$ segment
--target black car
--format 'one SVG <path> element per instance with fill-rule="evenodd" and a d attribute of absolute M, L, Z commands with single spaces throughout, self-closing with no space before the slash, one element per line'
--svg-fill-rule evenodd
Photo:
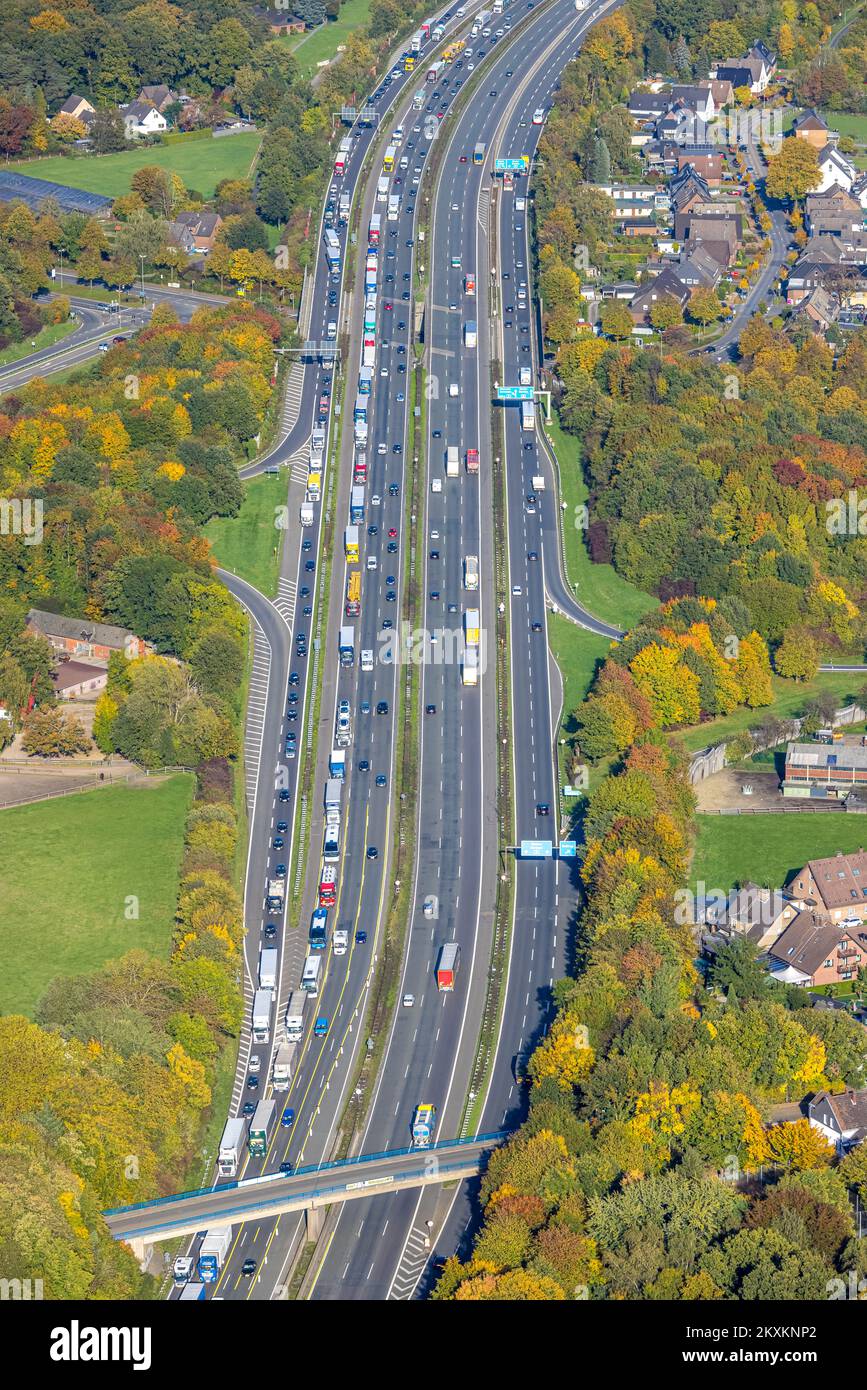
<path fill-rule="evenodd" d="M 429 559 L 433 561 L 438 561 L 440 557 L 440 551 L 435 549 L 430 551 Z"/>
<path fill-rule="evenodd" d="M 256 1106 L 252 1101 L 246 1101 L 242 1108 L 242 1115 L 245 1117 L 250 1117 L 255 1114 Z"/>
<path fill-rule="evenodd" d="M 374 537 L 378 535 L 378 526 L 374 524 L 368 526 L 368 534 L 370 537 Z"/>
<path fill-rule="evenodd" d="M 288 822 L 281 820 L 276 823 L 276 832 L 285 834 L 288 830 Z"/>
<path fill-rule="evenodd" d="M 440 591 L 433 588 L 430 592 L 430 599 L 435 601 L 440 599 Z"/>
<path fill-rule="evenodd" d="M 442 431 L 439 429 L 434 429 L 432 432 L 432 437 L 436 439 L 442 437 Z"/>
<path fill-rule="evenodd" d="M 426 705 L 425 710 L 426 715 L 432 715 L 436 713 L 436 705 L 431 703 Z"/>
<path fill-rule="evenodd" d="M 399 492 L 399 483 L 393 482 L 389 484 L 389 496 L 397 496 Z"/>
<path fill-rule="evenodd" d="M 275 877 L 279 879 L 286 878 L 287 868 L 285 864 L 277 863 L 274 870 Z"/>
<path fill-rule="evenodd" d="M 387 553 L 392 554 L 397 553 L 398 547 L 398 543 L 392 540 L 388 542 L 387 547 Z"/>
<path fill-rule="evenodd" d="M 378 849 L 373 846 L 369 846 L 367 850 L 367 859 L 374 860 L 378 858 Z"/>
<path fill-rule="evenodd" d="M 531 632 L 537 633 L 542 631 L 542 626 L 541 622 L 535 621 L 531 624 Z"/>
<path fill-rule="evenodd" d="M 259 1077 L 256 1075 L 249 1075 L 247 1079 L 247 1089 L 254 1090 L 258 1089 L 259 1083 Z"/>
<path fill-rule="evenodd" d="M 361 759 L 358 763 L 358 771 L 364 773 L 368 772 L 370 768 L 370 764 L 368 759 Z"/>
<path fill-rule="evenodd" d="M 546 816 L 550 815 L 550 805 L 547 803 L 541 802 L 537 804 L 536 811 L 537 816 Z"/>
<path fill-rule="evenodd" d="M 308 598 L 311 592 L 309 586 L 303 585 L 300 589 L 300 598 Z"/>
<path fill-rule="evenodd" d="M 293 1164 L 289 1161 L 284 1161 L 279 1166 L 279 1170 L 281 1174 L 287 1176 L 292 1174 L 293 1170 Z"/>
<path fill-rule="evenodd" d="M 367 932 L 363 930 L 356 930 L 355 939 L 356 944 L 362 945 L 367 942 Z"/>
<path fill-rule="evenodd" d="M 389 711 L 388 701 L 382 700 L 377 703 L 376 710 L 377 715 L 387 715 Z"/>
<path fill-rule="evenodd" d="M 305 572 L 310 573 L 315 572 L 315 561 L 309 558 L 305 563 Z"/>
<path fill-rule="evenodd" d="M 395 590 L 388 590 L 385 595 L 385 601 L 391 603 L 395 603 L 397 598 Z"/>
<path fill-rule="evenodd" d="M 289 686 L 297 686 L 300 681 L 300 677 L 298 672 L 294 671 L 290 673 L 288 682 Z"/>
<path fill-rule="evenodd" d="M 257 1263 L 255 1259 L 248 1259 L 244 1261 L 242 1268 L 242 1273 L 244 1277 L 251 1277 L 255 1272 L 257 1267 Z"/>
<path fill-rule="evenodd" d="M 294 705 L 298 703 L 299 699 L 299 695 L 297 691 L 293 690 L 288 696 L 288 702 L 290 705 Z"/>
<path fill-rule="evenodd" d="M 311 551 L 312 545 L 312 541 L 309 539 L 304 539 L 302 543 L 302 551 L 307 552 Z"/>
<path fill-rule="evenodd" d="M 285 846 L 284 838 L 279 835 L 274 835 L 272 842 L 272 849 L 277 850 L 282 850 Z"/>
<path fill-rule="evenodd" d="M 290 722 L 295 722 L 298 717 L 298 710 L 296 706 L 290 706 L 286 712 L 286 719 Z"/>
<path fill-rule="evenodd" d="M 288 802 L 290 799 L 290 793 L 288 789 L 282 788 L 279 792 L 278 797 L 279 802 Z"/>
<path fill-rule="evenodd" d="M 278 929 L 275 923 L 266 923 L 264 930 L 264 935 L 266 939 L 272 939 L 276 936 Z"/>

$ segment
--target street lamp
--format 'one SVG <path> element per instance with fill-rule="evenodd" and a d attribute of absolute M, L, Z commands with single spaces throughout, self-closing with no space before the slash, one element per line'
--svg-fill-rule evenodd
<path fill-rule="evenodd" d="M 143 302 L 145 297 L 144 276 L 144 272 L 145 254 L 140 253 L 139 257 L 141 264 L 141 298 Z"/>

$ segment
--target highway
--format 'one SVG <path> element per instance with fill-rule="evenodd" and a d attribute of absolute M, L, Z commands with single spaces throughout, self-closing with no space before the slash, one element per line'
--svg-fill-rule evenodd
<path fill-rule="evenodd" d="M 265 1160 L 245 1158 L 240 1171 L 245 1178 L 277 1169 L 280 1164 L 317 1161 L 329 1155 L 360 1038 L 359 1027 L 380 943 L 388 869 L 398 664 L 377 659 L 372 672 L 359 672 L 357 654 L 365 646 L 381 654 L 384 624 L 397 622 L 402 600 L 404 506 L 402 443 L 407 427 L 407 355 L 413 248 L 411 235 L 394 238 L 393 261 L 383 246 L 376 385 L 368 457 L 361 616 L 356 621 L 356 665 L 337 668 L 336 634 L 341 621 L 346 569 L 341 557 L 343 528 L 347 519 L 353 432 L 343 428 L 340 476 L 332 495 L 324 479 L 325 500 L 301 540 L 296 520 L 307 474 L 307 443 L 324 391 L 333 385 L 330 365 L 315 361 L 291 375 L 278 446 L 243 475 L 282 463 L 290 463 L 288 525 L 276 604 L 294 652 L 290 664 L 298 672 L 296 721 L 282 711 L 289 649 L 284 641 L 271 648 L 261 613 L 250 593 L 242 596 L 263 630 L 259 646 L 265 652 L 253 691 L 261 721 L 262 754 L 251 807 L 251 841 L 245 905 L 245 1006 L 248 1024 L 261 944 L 267 941 L 281 948 L 280 984 L 275 1003 L 269 1045 L 254 1049 L 261 1059 L 261 1085 L 265 1091 L 288 993 L 298 987 L 306 949 L 307 926 L 319 876 L 323 791 L 338 699 L 350 701 L 354 727 L 344 787 L 337 907 L 329 912 L 330 925 L 345 924 L 350 936 L 346 956 L 325 955 L 319 995 L 307 1010 L 307 1029 L 290 1089 L 277 1098 L 295 1111 L 292 1128 L 276 1127 Z M 271 1297 L 299 1236 L 298 1220 L 248 1222 L 235 1228 L 235 1241 L 214 1293 L 219 1297 Z M 288 856 L 289 832 L 277 832 L 277 822 L 296 823 L 297 770 L 312 729 L 310 703 L 321 674 L 323 678 L 318 730 L 321 751 L 309 803 L 299 824 L 311 848 L 298 923 L 265 912 L 263 886 L 281 862 L 286 868 L 287 895 L 292 893 L 295 868 Z M 360 327 L 361 298 L 357 284 L 335 288 L 320 254 L 303 323 L 310 339 L 324 343 L 329 319 L 338 319 L 342 346 L 349 326 Z M 355 127 L 352 152 L 337 191 L 353 190 L 375 131 Z M 260 1098 L 245 1082 L 252 1041 L 244 1029 L 231 1113 Z M 386 110 L 401 89 L 419 81 L 403 74 L 374 98 L 379 110 Z M 347 376 L 345 402 L 350 410 L 355 396 L 356 360 L 350 356 L 342 364 Z M 269 1280 L 243 1278 L 242 1264 L 254 1257 Z M 298 758 L 284 758 L 286 734 L 298 729 Z M 328 1019 L 327 1036 L 313 1037 L 312 1015 Z M 309 656 L 297 657 L 297 630 L 307 633 Z M 323 519 L 327 516 L 333 538 L 327 558 L 323 549 Z M 333 564 L 328 590 L 322 565 L 326 558 Z M 348 227 L 340 227 L 343 266 Z M 321 669 L 314 681 L 307 670 L 315 660 Z M 279 849 L 271 847 L 275 831 L 285 842 Z M 365 233 L 369 208 L 364 208 L 360 226 Z M 269 921 L 276 934 L 263 936 Z M 412 214 L 403 218 L 410 234 Z M 384 700 L 388 713 L 375 713 Z"/>
<path fill-rule="evenodd" d="M 463 609 L 469 600 L 461 591 L 462 559 L 468 552 L 481 555 L 482 629 L 494 633 L 493 592 L 489 331 L 487 285 L 498 278 L 490 274 L 491 157 L 532 152 L 541 127 L 532 125 L 532 112 L 545 104 L 588 19 L 563 2 L 535 17 L 494 59 L 451 131 L 435 202 L 427 339 L 438 390 L 429 405 L 426 626 L 433 631 L 451 602 Z M 462 689 L 456 669 L 429 664 L 424 671 L 423 705 L 434 703 L 443 731 L 434 743 L 429 720 L 423 720 L 418 866 L 410 942 L 399 993 L 416 996 L 412 1011 L 399 1008 L 363 1142 L 364 1151 L 404 1142 L 416 1103 L 433 1102 L 439 1110 L 438 1134 L 450 1137 L 459 1127 L 478 1036 L 491 944 L 491 917 L 500 844 L 495 805 L 495 753 L 487 711 L 494 692 L 493 652 L 480 691 Z M 518 837 L 555 836 L 557 800 L 542 564 L 527 557 L 543 548 L 539 514 L 525 515 L 524 482 L 536 473 L 535 450 L 525 452 L 515 407 L 505 411 L 511 585 L 521 590 L 511 598 L 514 786 Z M 428 1243 L 452 1197 L 438 1190 L 394 1195 L 387 1206 L 356 1203 L 340 1211 L 309 1295 L 318 1298 L 411 1298 L 428 1261 Z M 498 1129 L 518 1122 L 519 1100 L 511 1070 L 513 1054 L 529 1047 L 545 1028 L 553 980 L 565 970 L 557 865 L 526 862 L 518 866 L 510 985 L 485 1121 L 494 1113 Z M 500 235 L 502 286 L 512 292 L 527 275 L 526 218 L 512 219 L 512 194 L 495 194 L 492 208 L 504 207 Z M 508 379 L 516 383 L 519 366 L 528 363 L 530 308 L 507 314 L 504 348 Z M 438 995 L 432 978 L 438 946 L 448 939 L 461 943 L 461 979 L 455 995 Z M 443 453 L 456 442 L 462 464 L 460 482 L 444 478 Z M 478 481 L 463 471 L 466 448 L 479 446 L 483 463 Z M 477 350 L 462 345 L 463 323 L 475 315 L 479 323 Z M 432 925 L 420 912 L 425 896 L 437 895 L 439 918 Z M 464 292 L 466 271 L 474 270 L 478 289 L 473 301 Z M 479 140 L 488 146 L 484 165 L 473 165 L 471 153 Z M 448 1254 L 455 1248 L 452 1223 L 438 1246 Z M 456 1229 L 466 1225 L 464 1188 Z M 537 806 L 546 804 L 552 815 L 537 819 Z M 465 76 L 455 64 L 449 87 Z M 431 492 L 433 478 L 442 478 L 442 493 Z M 458 396 L 447 390 L 457 377 Z"/>

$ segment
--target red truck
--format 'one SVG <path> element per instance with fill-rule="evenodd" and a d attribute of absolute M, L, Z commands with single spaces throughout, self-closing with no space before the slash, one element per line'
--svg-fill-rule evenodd
<path fill-rule="evenodd" d="M 441 946 L 436 968 L 436 983 L 439 991 L 453 991 L 460 962 L 460 946 L 455 942 L 451 942 Z"/>
<path fill-rule="evenodd" d="M 479 449 L 469 448 L 466 454 L 466 464 L 467 472 L 471 474 L 477 474 L 479 471 Z"/>

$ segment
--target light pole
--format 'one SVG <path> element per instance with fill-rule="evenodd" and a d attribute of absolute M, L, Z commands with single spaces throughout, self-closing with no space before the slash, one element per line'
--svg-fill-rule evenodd
<path fill-rule="evenodd" d="M 139 257 L 141 265 L 141 298 L 144 302 L 145 294 L 144 269 L 145 255 L 140 253 Z"/>
<path fill-rule="evenodd" d="M 62 247 L 58 247 L 58 253 L 60 260 L 60 276 L 61 292 L 63 288 L 63 257 L 66 252 L 66 248 L 61 246 Z"/>

